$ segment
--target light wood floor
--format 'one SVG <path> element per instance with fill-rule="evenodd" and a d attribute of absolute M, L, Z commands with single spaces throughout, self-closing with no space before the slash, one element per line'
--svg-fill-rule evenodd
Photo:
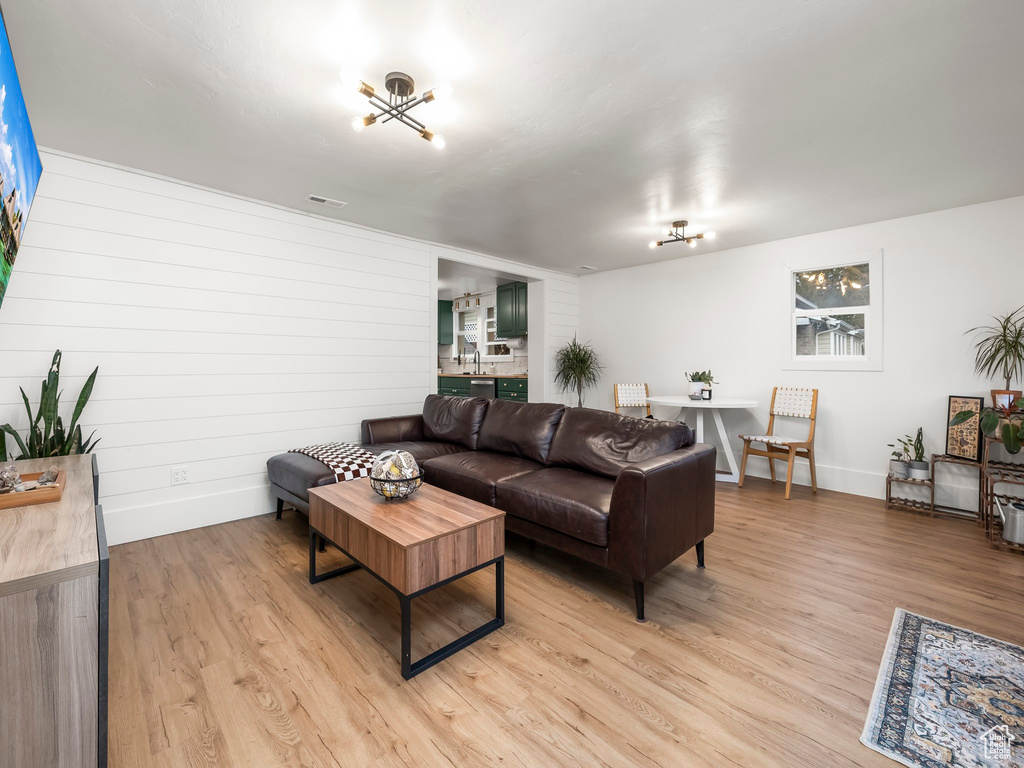
<path fill-rule="evenodd" d="M 780 488 L 753 479 L 744 489 L 719 483 L 717 531 L 707 542 L 707 570 L 698 571 L 691 551 L 648 584 L 647 625 L 634 622 L 629 581 L 510 536 L 506 570 L 507 626 L 407 683 L 399 674 L 399 610 L 392 592 L 361 571 L 314 586 L 308 585 L 305 518 L 289 512 L 280 523 L 270 515 L 116 547 L 111 551 L 110 766 L 563 766 L 895 766 L 857 742 L 896 606 L 1024 645 L 1024 557 L 988 548 L 974 524 L 885 511 L 879 501 L 797 487 L 787 504 Z M 492 573 L 484 571 L 429 595 L 414 610 L 414 658 L 485 620 L 493 607 Z"/>

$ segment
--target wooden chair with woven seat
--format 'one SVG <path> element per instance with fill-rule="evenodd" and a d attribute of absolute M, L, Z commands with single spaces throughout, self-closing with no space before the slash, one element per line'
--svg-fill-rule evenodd
<path fill-rule="evenodd" d="M 645 408 L 647 417 L 652 416 L 650 405 L 648 401 L 649 389 L 647 383 L 624 383 L 614 385 L 615 412 L 619 413 L 620 408 Z"/>
<path fill-rule="evenodd" d="M 775 387 L 773 391 L 768 427 L 764 435 L 739 435 L 744 443 L 738 486 L 743 486 L 748 456 L 768 457 L 771 481 L 776 483 L 775 460 L 787 461 L 787 473 L 785 499 L 790 499 L 794 463 L 796 458 L 806 458 L 809 463 L 812 491 L 817 493 L 814 443 L 818 389 Z M 809 419 L 809 433 L 806 440 L 785 438 L 774 435 L 776 416 L 787 418 Z M 752 443 L 764 443 L 764 450 L 752 447 Z"/>

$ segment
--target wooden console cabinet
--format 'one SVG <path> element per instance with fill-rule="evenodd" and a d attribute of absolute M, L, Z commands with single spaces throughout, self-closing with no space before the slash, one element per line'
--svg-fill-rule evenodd
<path fill-rule="evenodd" d="M 55 463 L 67 472 L 67 483 L 60 502 L 0 510 L 0 765 L 22 768 L 106 768 L 108 556 L 101 509 L 98 505 L 98 477 L 94 455 L 15 462 L 22 473 L 41 472 Z"/>

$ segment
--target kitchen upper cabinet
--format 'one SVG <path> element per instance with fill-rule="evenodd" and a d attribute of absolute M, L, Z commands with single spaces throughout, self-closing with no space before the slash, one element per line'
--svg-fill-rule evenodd
<path fill-rule="evenodd" d="M 438 300 L 438 344 L 450 345 L 454 343 L 453 308 L 453 301 Z"/>
<path fill-rule="evenodd" d="M 496 331 L 498 336 L 505 338 L 510 338 L 526 336 L 528 332 L 528 287 L 526 283 L 516 282 L 497 287 L 497 316 Z"/>

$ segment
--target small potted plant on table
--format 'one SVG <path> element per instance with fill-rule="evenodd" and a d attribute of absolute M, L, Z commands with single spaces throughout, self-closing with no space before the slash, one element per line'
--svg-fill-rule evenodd
<path fill-rule="evenodd" d="M 690 384 L 690 390 L 689 395 L 691 399 L 702 399 L 711 400 L 711 385 L 717 382 L 713 378 L 711 370 L 704 371 L 696 371 L 686 375 L 687 379 Z"/>

